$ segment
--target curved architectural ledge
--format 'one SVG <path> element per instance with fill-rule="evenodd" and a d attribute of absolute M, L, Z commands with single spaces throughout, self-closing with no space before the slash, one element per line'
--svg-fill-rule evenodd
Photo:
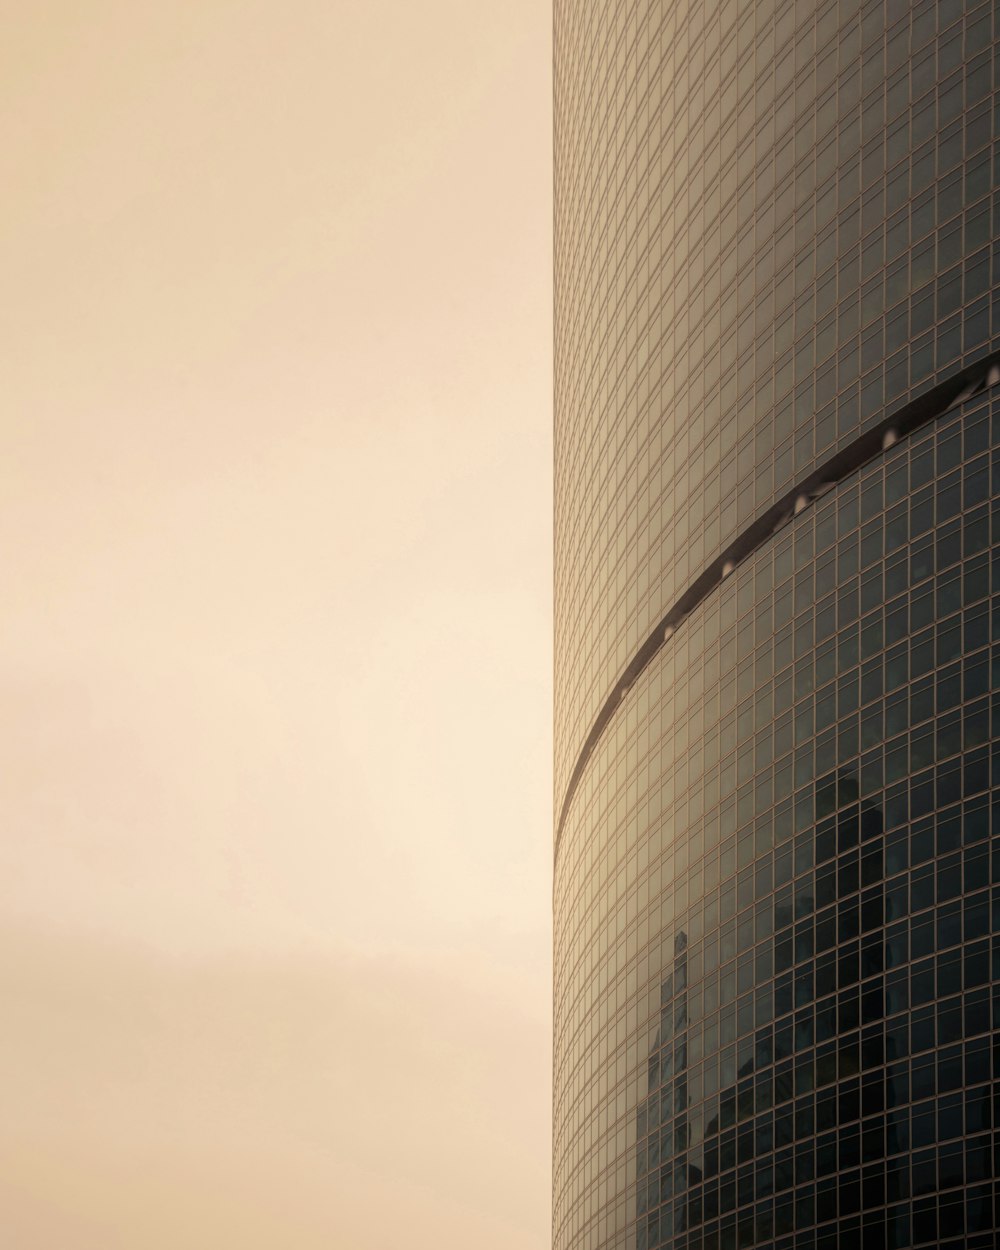
<path fill-rule="evenodd" d="M 611 718 L 626 694 L 683 620 L 743 561 L 798 513 L 901 439 L 979 392 L 1000 382 L 1000 352 L 991 354 L 920 395 L 830 457 L 756 519 L 686 589 L 639 648 L 601 708 L 578 757 L 564 797 L 557 826 L 554 852 L 557 856 L 562 832 L 572 800 L 588 761 Z"/>

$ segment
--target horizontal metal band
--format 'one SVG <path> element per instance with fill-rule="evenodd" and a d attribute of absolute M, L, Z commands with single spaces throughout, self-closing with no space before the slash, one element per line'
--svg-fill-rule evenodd
<path fill-rule="evenodd" d="M 571 802 L 590 757 L 604 731 L 628 691 L 685 618 L 741 563 L 796 515 L 897 442 L 984 389 L 1000 383 L 1000 353 L 993 353 L 926 391 L 831 456 L 751 523 L 684 591 L 635 654 L 601 708 L 576 761 L 561 808 L 556 834 L 554 856 L 558 850 Z"/>

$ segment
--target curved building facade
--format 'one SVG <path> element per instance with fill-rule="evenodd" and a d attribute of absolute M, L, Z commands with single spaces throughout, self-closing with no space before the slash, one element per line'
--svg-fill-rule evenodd
<path fill-rule="evenodd" d="M 1000 1126 L 1000 844 L 1000 652 L 1000 446 L 1000 15 L 991 3 L 555 1 L 555 476 L 556 550 L 554 1244 L 557 1250 L 771 1247 L 830 1250 L 846 1235 L 866 1247 L 993 1247 L 999 1220 L 993 1129 Z"/>

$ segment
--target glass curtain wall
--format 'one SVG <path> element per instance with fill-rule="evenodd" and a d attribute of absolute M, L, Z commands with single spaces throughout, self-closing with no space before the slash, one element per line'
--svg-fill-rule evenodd
<path fill-rule="evenodd" d="M 993 1247 L 1000 1222 L 994 1155 L 1000 1142 L 1000 786 L 1000 365 L 1000 72 L 994 4 L 555 2 L 556 552 L 554 1246 L 559 1250 L 833 1249 L 847 1235 L 862 1247 Z M 885 427 L 884 445 L 817 491 L 796 495 L 796 485 Z M 898 439 L 890 421 L 953 380 L 952 399 Z M 723 557 L 783 497 L 796 505 L 735 561 Z M 715 561 L 725 573 L 676 621 L 669 613 Z"/>

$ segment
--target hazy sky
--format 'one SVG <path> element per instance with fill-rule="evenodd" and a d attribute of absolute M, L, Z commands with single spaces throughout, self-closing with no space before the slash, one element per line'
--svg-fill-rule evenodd
<path fill-rule="evenodd" d="M 0 1205 L 5 1241 L 19 1250 L 311 1250 L 540 1249 L 548 1243 L 550 771 L 550 11 L 535 0 L 488 5 L 462 0 L 42 0 L 28 5 L 0 2 L 0 349 L 2 388 L 0 467 L 0 987 L 6 1007 L 0 1042 Z"/>

